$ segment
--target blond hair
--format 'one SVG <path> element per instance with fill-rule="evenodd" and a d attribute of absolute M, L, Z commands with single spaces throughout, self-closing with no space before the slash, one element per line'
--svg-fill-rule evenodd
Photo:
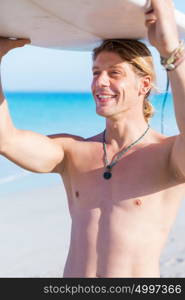
<path fill-rule="evenodd" d="M 93 60 L 95 60 L 99 53 L 103 51 L 107 51 L 117 53 L 125 61 L 132 65 L 133 69 L 137 75 L 142 76 L 150 75 L 152 83 L 150 91 L 146 95 L 144 99 L 143 106 L 143 111 L 145 119 L 148 122 L 151 117 L 153 116 L 154 112 L 154 108 L 148 99 L 152 88 L 154 85 L 156 79 L 152 55 L 150 51 L 145 44 L 137 40 L 127 39 L 110 39 L 108 40 L 104 40 L 101 45 L 93 50 Z"/>

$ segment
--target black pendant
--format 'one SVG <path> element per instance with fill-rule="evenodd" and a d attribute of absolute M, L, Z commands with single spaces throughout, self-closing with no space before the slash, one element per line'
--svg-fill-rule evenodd
<path fill-rule="evenodd" d="M 106 173 L 105 171 L 103 175 L 104 179 L 108 179 L 107 180 L 111 178 L 112 176 L 111 172 L 107 171 Z"/>

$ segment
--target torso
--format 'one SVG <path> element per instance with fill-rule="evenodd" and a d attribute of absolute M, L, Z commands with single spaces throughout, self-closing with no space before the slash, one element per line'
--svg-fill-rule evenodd
<path fill-rule="evenodd" d="M 68 152 L 64 171 L 62 175 L 68 198 L 69 211 L 72 219 L 71 240 L 69 252 L 63 277 L 160 277 L 159 258 L 176 215 L 180 202 L 183 197 L 185 189 L 184 182 L 172 175 L 169 169 L 169 154 L 173 141 L 173 137 L 167 138 L 156 136 L 150 144 L 139 144 L 123 156 L 121 160 L 113 167 L 111 179 L 105 180 L 102 175 L 105 170 L 103 160 L 103 147 L 98 137 L 86 140 L 74 140 L 73 145 Z"/>

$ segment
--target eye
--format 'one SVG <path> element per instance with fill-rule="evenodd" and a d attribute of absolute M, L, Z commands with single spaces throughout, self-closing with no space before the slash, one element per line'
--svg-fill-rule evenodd
<path fill-rule="evenodd" d="M 93 74 L 93 76 L 99 75 L 100 72 L 98 71 L 94 71 Z"/>
<path fill-rule="evenodd" d="M 114 76 L 119 76 L 121 73 L 118 71 L 111 71 L 110 74 Z"/>

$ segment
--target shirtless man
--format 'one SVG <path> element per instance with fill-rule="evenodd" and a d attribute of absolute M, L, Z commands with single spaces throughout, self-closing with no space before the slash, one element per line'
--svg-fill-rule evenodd
<path fill-rule="evenodd" d="M 54 172 L 60 174 L 64 182 L 68 198 L 69 209 L 72 220 L 71 242 L 63 277 L 160 277 L 159 263 L 160 255 L 166 241 L 185 190 L 185 82 L 185 61 L 181 53 L 181 60 L 173 71 L 168 71 L 173 93 L 176 117 L 180 133 L 178 136 L 167 137 L 148 127 L 147 119 L 143 112 L 143 103 L 152 86 L 152 77 L 148 75 L 138 75 L 139 69 L 135 68 L 126 60 L 112 50 L 103 50 L 98 53 L 93 62 L 93 75 L 92 90 L 96 105 L 96 110 L 98 114 L 106 118 L 105 146 L 103 149 L 103 132 L 87 139 L 67 134 L 44 136 L 36 133 L 15 128 L 10 117 L 7 104 L 2 91 L 0 95 L 0 153 L 21 167 L 34 172 L 45 173 Z M 173 51 L 179 47 L 179 39 L 174 17 L 173 5 L 171 0 L 152 0 L 153 12 L 146 13 L 146 23 L 149 39 L 163 57 L 168 57 Z M 29 43 L 25 40 L 13 41 L 5 39 L 0 39 L 0 46 L 1 57 L 14 48 Z M 116 158 L 118 158 L 113 168 L 105 168 Z M 128 150 L 129 145 L 137 140 L 141 139 Z M 127 149 L 127 153 L 122 153 L 123 149 Z M 116 157 L 118 153 L 122 154 L 120 158 Z"/>

